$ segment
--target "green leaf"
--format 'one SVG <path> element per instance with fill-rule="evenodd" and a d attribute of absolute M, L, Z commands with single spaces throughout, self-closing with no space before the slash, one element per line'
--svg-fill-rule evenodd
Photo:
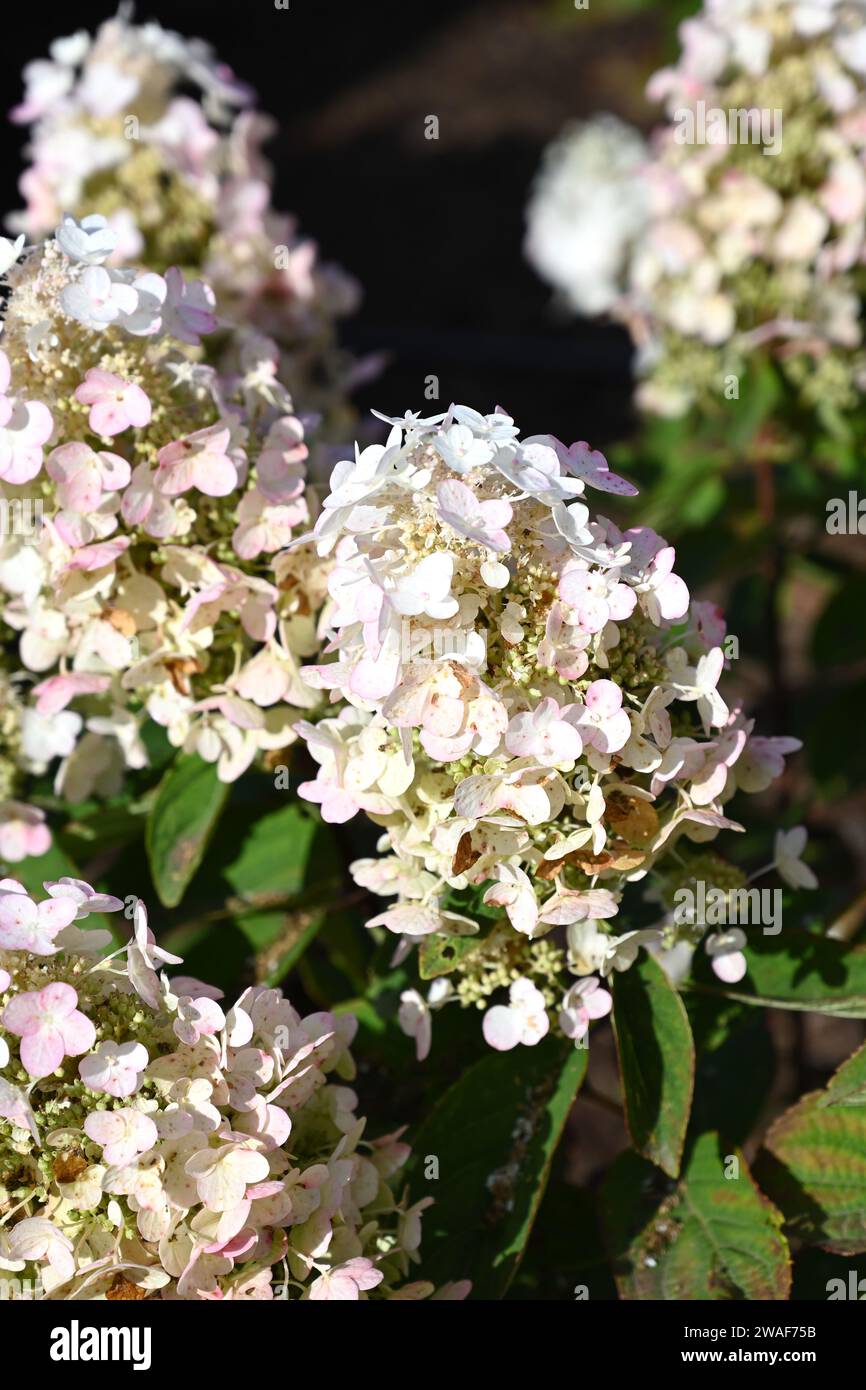
<path fill-rule="evenodd" d="M 838 1068 L 828 1084 L 820 1102 L 822 1106 L 836 1104 L 846 1106 L 857 1106 L 866 1105 L 866 1043 Z"/>
<path fill-rule="evenodd" d="M 376 948 L 371 932 L 359 928 L 359 908 L 347 907 L 339 911 L 330 910 L 326 913 L 318 939 L 320 948 L 343 974 L 349 983 L 353 994 L 366 995 L 370 984 L 370 967 Z"/>
<path fill-rule="evenodd" d="M 751 442 L 756 432 L 771 413 L 779 398 L 781 385 L 777 371 L 769 361 L 757 355 L 751 358 L 749 371 L 742 378 L 735 412 L 731 412 L 727 438 L 737 452 Z"/>
<path fill-rule="evenodd" d="M 571 1186 L 560 1179 L 552 1178 L 545 1194 L 529 1240 L 525 1255 L 507 1296 L 510 1301 L 592 1301 L 616 1301 L 617 1293 L 599 1228 L 596 1193 Z"/>
<path fill-rule="evenodd" d="M 331 880 L 339 883 L 339 862 L 333 840 L 326 826 L 319 824 L 296 804 L 292 803 L 262 817 L 252 825 L 244 839 L 237 857 L 224 870 L 224 876 L 236 893 L 252 904 L 267 905 L 267 900 L 277 896 L 287 898 L 298 894 L 305 885 L 308 864 L 315 844 L 319 862 L 329 867 Z"/>
<path fill-rule="evenodd" d="M 82 863 L 91 858 L 122 849 L 140 840 L 144 832 L 145 818 L 140 808 L 136 810 L 128 803 L 116 802 L 107 804 L 98 802 L 85 816 L 79 808 L 71 808 L 70 816 L 62 832 L 62 840 L 78 861 Z"/>
<path fill-rule="evenodd" d="M 249 943 L 257 957 L 257 978 L 272 988 L 285 978 L 299 961 L 318 933 L 325 919 L 324 911 L 307 909 L 295 911 L 256 911 L 240 914 L 236 920 L 239 929 Z"/>
<path fill-rule="evenodd" d="M 844 1104 L 826 1104 L 826 1091 L 808 1094 L 775 1121 L 768 1133 L 754 1170 L 761 1185 L 785 1214 L 790 1235 L 840 1255 L 866 1252 L 866 1109 Z"/>
<path fill-rule="evenodd" d="M 695 480 L 695 485 L 683 500 L 682 517 L 684 525 L 700 528 L 709 524 L 725 500 L 725 489 L 722 480 L 717 476 L 705 476 Z"/>
<path fill-rule="evenodd" d="M 552 1157 L 587 1064 L 587 1051 L 551 1035 L 536 1046 L 513 1053 L 488 1053 L 472 1066 L 442 1096 L 420 1128 L 413 1144 L 415 1157 L 411 1183 L 413 1201 L 432 1195 L 436 1203 L 426 1216 L 420 1277 L 440 1282 L 451 1279 L 472 1278 L 474 1299 L 501 1299 L 517 1270 L 545 1188 Z M 429 1158 L 438 1159 L 438 1182 L 424 1176 Z"/>
<path fill-rule="evenodd" d="M 293 803 L 266 814 L 252 825 L 232 863 L 223 869 L 223 878 L 241 899 L 256 906 L 249 911 L 237 911 L 236 922 L 257 956 L 257 967 L 263 981 L 272 986 L 280 982 L 296 966 L 327 918 L 327 898 L 339 898 L 341 883 L 337 851 L 330 830 Z M 300 897 L 298 906 L 274 905 L 274 901 Z M 303 906 L 313 892 L 322 901 Z"/>
<path fill-rule="evenodd" d="M 432 980 L 453 971 L 461 960 L 478 948 L 481 939 L 475 935 L 465 937 L 435 933 L 422 939 L 419 950 L 419 973 L 422 980 Z"/>
<path fill-rule="evenodd" d="M 711 993 L 755 1005 L 815 1012 L 849 1018 L 866 1018 L 866 947 L 850 945 L 796 928 L 788 928 L 775 936 L 751 935 L 746 950 L 748 971 L 744 980 L 735 986 L 722 986 L 712 975 L 706 960 L 698 964 L 700 974 L 693 986 Z"/>
<path fill-rule="evenodd" d="M 229 920 L 212 923 L 205 921 L 198 925 L 190 923 L 187 927 L 171 931 L 166 939 L 167 947 L 183 957 L 183 965 L 174 969 L 217 986 L 233 999 L 238 993 L 238 981 L 249 978 L 249 944 L 235 922 Z"/>
<path fill-rule="evenodd" d="M 631 968 L 618 974 L 614 983 L 614 1032 L 618 1051 L 627 1124 L 635 1149 L 674 1178 L 678 1173 L 688 1123 L 694 1085 L 695 1055 L 690 1025 L 683 1003 L 663 968 L 645 952 Z"/>
<path fill-rule="evenodd" d="M 765 1013 L 735 1001 L 693 992 L 684 999 L 691 1024 L 697 1056 L 695 1091 L 690 1124 L 691 1134 L 717 1130 L 734 1143 L 744 1143 L 754 1127 L 764 1107 L 776 1071 L 776 1059 Z"/>
<path fill-rule="evenodd" d="M 228 787 L 218 780 L 216 766 L 205 762 L 196 755 L 180 754 L 161 781 L 147 821 L 145 841 L 153 881 L 161 901 L 168 908 L 178 904 L 201 861 L 228 794 Z"/>
<path fill-rule="evenodd" d="M 615 1162 L 606 1179 L 601 1199 L 603 1225 L 621 1298 L 628 1300 L 702 1301 L 787 1299 L 790 1289 L 790 1261 L 780 1214 L 758 1189 L 738 1148 L 728 1150 L 715 1133 L 701 1135 L 688 1153 L 679 1182 L 671 1183 L 637 1154 L 625 1153 Z"/>

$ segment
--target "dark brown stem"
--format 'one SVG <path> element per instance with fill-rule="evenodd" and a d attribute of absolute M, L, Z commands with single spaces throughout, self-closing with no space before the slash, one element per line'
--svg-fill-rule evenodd
<path fill-rule="evenodd" d="M 618 1102 L 598 1092 L 592 1088 L 585 1085 L 580 1092 L 581 1097 L 620 1117 L 623 1115 L 623 1106 Z"/>

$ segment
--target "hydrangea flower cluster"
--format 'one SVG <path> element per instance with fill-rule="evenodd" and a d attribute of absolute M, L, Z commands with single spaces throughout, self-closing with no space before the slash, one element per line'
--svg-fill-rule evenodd
<path fill-rule="evenodd" d="M 93 39 L 83 30 L 52 44 L 49 58 L 26 66 L 24 99 L 12 113 L 13 121 L 32 126 L 31 162 L 20 183 L 27 205 L 9 224 L 34 240 L 49 234 L 63 214 L 103 213 L 116 236 L 116 256 L 161 273 L 174 264 L 203 275 L 216 292 L 222 312 L 275 338 L 281 347 L 280 376 L 302 409 L 325 412 L 337 429 L 347 409 L 344 398 L 352 369 L 336 344 L 335 320 L 358 307 L 358 285 L 339 268 L 321 263 L 315 243 L 301 235 L 294 219 L 271 208 L 272 173 L 260 149 L 273 132 L 273 122 L 252 107 L 253 95 L 200 39 L 189 40 L 154 23 L 135 25 L 123 13 L 103 23 Z"/>
<path fill-rule="evenodd" d="M 677 64 L 654 75 L 648 86 L 649 97 L 664 103 L 667 121 L 641 155 L 638 134 L 608 119 L 577 130 L 552 151 L 530 208 L 527 250 L 540 272 L 557 284 L 584 313 L 607 311 L 628 325 L 639 348 L 640 402 L 656 414 L 681 415 L 695 402 L 721 399 L 728 379 L 741 374 L 752 352 L 770 352 L 806 407 L 851 408 L 866 379 L 861 313 L 866 227 L 866 19 L 860 0 L 830 0 L 819 5 L 793 0 L 706 0 L 700 13 L 679 26 L 682 49 Z M 601 276 L 578 258 L 584 245 L 605 247 Z M 607 152 L 599 181 L 599 146 Z M 569 228 L 571 206 L 580 208 Z"/>
<path fill-rule="evenodd" d="M 116 912 L 123 903 L 71 878 L 44 884 L 48 896 L 38 904 L 15 879 L 0 880 L 0 1270 L 55 1298 L 305 1299 L 324 1300 L 463 1298 L 469 1286 L 404 1282 L 418 1256 L 422 1213 L 432 1198 L 411 1205 L 389 1185 L 411 1153 L 398 1132 L 370 1141 L 352 1089 L 354 1017 L 322 1013 L 302 1017 L 278 989 L 248 988 L 230 1009 L 219 1003 L 221 992 L 189 977 L 167 977 L 163 968 L 181 960 L 156 944 L 143 903 L 137 902 L 129 944 L 106 953 L 112 933 L 79 924 L 92 913 Z"/>
<path fill-rule="evenodd" d="M 649 216 L 649 192 L 643 172 L 650 156 L 641 133 L 610 113 L 585 122 L 573 123 L 547 149 L 528 205 L 525 254 L 538 273 L 556 288 L 568 309 L 587 316 L 609 312 L 622 297 L 624 267 L 638 237 L 644 232 Z"/>
<path fill-rule="evenodd" d="M 43 817 L 14 800 L 21 773 L 43 773 L 60 757 L 55 790 L 71 801 L 119 790 L 126 768 L 140 768 L 148 762 L 141 727 L 148 717 L 166 730 L 169 741 L 216 763 L 223 782 L 237 778 L 260 751 L 276 750 L 293 741 L 292 722 L 319 699 L 301 680 L 298 660 L 316 650 L 315 612 L 325 593 L 322 568 L 313 554 L 286 554 L 288 541 L 311 520 L 306 488 L 304 427 L 276 376 L 276 345 L 253 331 L 234 331 L 240 371 L 227 377 L 202 362 L 201 339 L 220 327 L 212 292 L 201 280 L 188 281 L 176 267 L 161 275 L 109 264 L 116 241 L 104 218 L 94 215 L 79 222 L 65 216 L 55 236 L 14 261 L 18 247 L 6 243 L 8 296 L 0 341 L 0 493 L 5 519 L 0 555 L 4 621 L 19 636 L 3 646 L 7 690 L 15 693 L 2 718 L 0 854 L 10 861 L 45 850 Z"/>
<path fill-rule="evenodd" d="M 333 823 L 362 812 L 383 829 L 381 858 L 358 860 L 351 869 L 358 884 L 398 901 L 368 922 L 402 937 L 401 957 L 420 941 L 422 954 L 447 941 L 458 986 L 404 996 L 401 1022 L 427 1051 L 431 1010 L 455 999 L 484 1006 L 494 991 L 508 986 L 510 999 L 487 1012 L 484 1033 L 496 1048 L 538 1041 L 556 1010 L 558 1027 L 578 1040 L 611 1003 L 598 977 L 632 964 L 641 945 L 700 939 L 703 927 L 666 921 L 665 930 L 623 931 L 616 924 L 626 886 L 643 880 L 671 889 L 659 866 L 669 856 L 676 875 L 689 876 L 682 848 L 742 827 L 725 812 L 735 791 L 759 792 L 780 775 L 798 740 L 758 737 L 742 709 L 729 708 L 717 689 L 724 662 L 724 617 L 712 604 L 695 602 L 675 570 L 675 551 L 653 530 L 640 526 L 624 531 L 586 505 L 588 489 L 625 498 L 636 490 L 582 440 L 568 446 L 548 434 L 521 438 L 510 416 L 453 405 L 445 415 L 392 418 L 389 438 L 337 466 L 314 529 L 292 544 L 316 543 L 320 556 L 331 557 L 324 660 L 302 670 L 309 683 L 330 691 L 336 712 L 298 726 L 319 769 L 299 790 Z M 471 901 L 494 927 L 483 934 L 466 903 Z M 567 971 L 579 978 L 562 994 Z"/>

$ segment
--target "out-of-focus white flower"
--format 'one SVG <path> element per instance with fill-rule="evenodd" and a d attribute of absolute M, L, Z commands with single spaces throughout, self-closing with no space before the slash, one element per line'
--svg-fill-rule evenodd
<path fill-rule="evenodd" d="M 570 307 L 588 316 L 609 310 L 622 293 L 627 254 L 647 223 L 649 195 L 640 173 L 649 153 L 639 132 L 612 115 L 605 115 L 567 131 L 548 149 L 527 210 L 526 255 L 538 272 L 564 296 Z"/>
<path fill-rule="evenodd" d="M 860 2 L 799 3 L 795 0 L 705 0 L 698 13 L 679 24 L 680 52 L 675 64 L 655 74 L 647 86 L 650 99 L 664 104 L 664 119 L 647 146 L 613 117 L 602 117 L 563 135 L 548 151 L 529 207 L 528 258 L 579 313 L 606 311 L 631 331 L 637 350 L 638 404 L 645 409 L 671 418 L 717 398 L 720 384 L 741 376 L 753 352 L 770 355 L 805 407 L 852 410 L 866 373 L 866 354 L 855 268 L 863 260 L 866 193 L 862 132 L 866 109 L 866 24 Z"/>
<path fill-rule="evenodd" d="M 808 836 L 805 827 L 799 826 L 787 831 L 777 831 L 775 838 L 775 849 L 774 866 L 787 884 L 794 889 L 815 889 L 818 885 L 818 880 L 812 869 L 802 861 L 802 856 L 806 847 Z"/>

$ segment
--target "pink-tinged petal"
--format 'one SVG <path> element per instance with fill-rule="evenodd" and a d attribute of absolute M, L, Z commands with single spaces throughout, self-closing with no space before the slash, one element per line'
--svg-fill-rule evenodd
<path fill-rule="evenodd" d="M 93 1047 L 96 1039 L 96 1030 L 90 1019 L 78 1009 L 60 1022 L 60 1029 L 67 1056 L 78 1056 L 87 1052 Z"/>
<path fill-rule="evenodd" d="M 353 817 L 359 809 L 357 802 L 347 793 L 336 787 L 315 780 L 302 783 L 298 788 L 299 795 L 310 802 L 321 804 L 323 809 L 323 818 L 332 823 L 344 823 Z"/>
<path fill-rule="evenodd" d="M 126 395 L 126 409 L 130 424 L 137 428 L 144 428 L 150 421 L 152 412 L 150 400 L 144 391 L 138 385 L 132 385 L 127 388 Z"/>
<path fill-rule="evenodd" d="M 741 952 L 732 952 L 713 957 L 711 963 L 713 971 L 719 979 L 726 983 L 732 984 L 741 981 L 747 972 L 748 966 L 745 955 Z"/>
<path fill-rule="evenodd" d="M 83 1124 L 84 1131 L 93 1141 L 103 1147 L 114 1141 L 125 1128 L 118 1112 L 110 1111 L 94 1111 L 87 1115 Z"/>
<path fill-rule="evenodd" d="M 612 681 L 605 679 L 600 679 L 591 683 L 586 693 L 585 700 L 586 706 L 593 714 L 605 718 L 613 716 L 620 710 L 622 703 L 622 693 L 619 687 Z"/>
<path fill-rule="evenodd" d="M 5 819 L 0 819 L 0 857 L 9 862 L 19 862 L 29 856 L 38 856 L 46 852 L 51 845 L 51 835 L 44 823 L 31 819 L 31 815 L 39 815 L 44 817 L 44 813 L 35 813 L 32 808 L 21 808 L 16 812 L 9 810 Z M 16 944 L 7 940 L 4 944 L 11 949 L 16 949 Z"/>
<path fill-rule="evenodd" d="M 557 762 L 573 761 L 580 757 L 583 749 L 583 742 L 579 731 L 564 720 L 557 720 L 551 729 L 549 755 L 555 757 Z"/>
<path fill-rule="evenodd" d="M 74 920 L 78 909 L 78 903 L 70 896 L 58 896 L 39 904 L 38 911 L 38 916 L 40 924 L 50 931 L 56 932 Z"/>
<path fill-rule="evenodd" d="M 579 606 L 579 624 L 581 628 L 590 633 L 600 632 L 608 622 L 610 615 L 610 608 L 605 598 L 593 597 L 582 600 Z"/>
<path fill-rule="evenodd" d="M 675 620 L 681 617 L 687 612 L 689 604 L 689 590 L 685 583 L 679 576 L 671 574 L 664 579 L 655 591 L 661 615 L 665 620 Z"/>
<path fill-rule="evenodd" d="M 280 1148 L 284 1145 L 292 1129 L 292 1120 L 286 1111 L 275 1105 L 269 1105 L 268 1110 L 268 1116 L 267 1135 L 276 1148 Z"/>
<path fill-rule="evenodd" d="M 231 459 L 224 455 L 207 454 L 194 462 L 193 469 L 194 484 L 200 491 L 209 496 L 218 497 L 226 496 L 237 486 L 238 478 L 237 469 Z"/>
<path fill-rule="evenodd" d="M 164 497 L 175 497 L 187 492 L 194 484 L 194 474 L 193 461 L 190 456 L 183 460 L 170 466 L 160 463 L 155 476 L 154 485 Z"/>
<path fill-rule="evenodd" d="M 670 546 L 665 546 L 655 554 L 652 567 L 655 575 L 667 575 L 671 573 L 675 560 L 675 549 Z"/>
<path fill-rule="evenodd" d="M 74 393 L 75 399 L 82 404 L 91 405 L 108 394 L 121 392 L 126 384 L 124 380 L 118 376 L 99 368 L 91 368 L 86 373 L 84 381 L 77 387 Z"/>
<path fill-rule="evenodd" d="M 476 495 L 466 485 L 455 479 L 448 479 L 440 484 L 437 489 L 437 498 L 440 508 L 449 512 L 462 519 L 470 518 L 475 514 L 477 507 Z"/>
<path fill-rule="evenodd" d="M 229 1240 L 215 1247 L 216 1252 L 220 1252 L 228 1258 L 238 1260 L 248 1251 L 254 1248 L 259 1239 L 259 1232 L 248 1227 L 244 1227 Z"/>
<path fill-rule="evenodd" d="M 194 1001 L 197 1014 L 196 1027 L 200 1033 L 211 1035 L 223 1028 L 225 1024 L 225 1016 L 221 1008 L 213 999 L 204 996 Z"/>
<path fill-rule="evenodd" d="M 611 753 L 618 752 L 628 741 L 631 735 L 631 726 L 628 716 L 625 711 L 620 711 L 607 719 L 603 729 L 599 731 L 599 743 L 603 745 L 602 751 Z"/>
<path fill-rule="evenodd" d="M 515 716 L 510 722 L 505 741 L 507 751 L 517 757 L 530 756 L 536 746 L 537 738 L 530 713 Z"/>
<path fill-rule="evenodd" d="M 631 615 L 637 603 L 637 596 L 632 588 L 624 584 L 616 584 L 608 597 L 610 616 L 614 621 L 623 621 Z"/>
<path fill-rule="evenodd" d="M 393 907 L 366 922 L 367 927 L 382 925 L 395 934 L 411 937 L 427 935 L 442 928 L 442 919 L 436 907 L 408 903 Z"/>
<path fill-rule="evenodd" d="M 587 993 L 583 999 L 583 1005 L 591 1019 L 599 1019 L 610 1013 L 613 1001 L 611 993 L 600 987 Z"/>
<path fill-rule="evenodd" d="M 122 400 L 107 399 L 96 402 L 91 408 L 89 414 L 89 424 L 92 431 L 101 436 L 112 437 L 120 433 L 128 427 L 129 422 L 126 409 Z"/>
<path fill-rule="evenodd" d="M 481 503 L 481 508 L 486 526 L 499 530 L 507 526 L 512 521 L 513 513 L 511 504 L 506 499 L 493 499 Z"/>
<path fill-rule="evenodd" d="M 63 1038 L 59 1030 L 42 1028 L 37 1032 L 27 1034 L 21 1039 L 20 1052 L 21 1061 L 30 1076 L 37 1079 L 50 1075 L 62 1064 L 65 1055 Z"/>
<path fill-rule="evenodd" d="M 482 1025 L 483 1036 L 489 1045 L 499 1051 L 510 1050 L 520 1043 L 523 1032 L 523 1020 L 515 1010 L 503 1005 L 498 1005 L 491 1008 L 485 1013 Z"/>
<path fill-rule="evenodd" d="M 171 979 L 172 992 L 178 996 L 186 996 L 197 999 L 204 998 L 216 1000 L 224 997 L 224 991 L 215 986 L 207 984 L 191 976 L 173 975 Z M 166 956 L 167 960 L 178 963 L 183 959 L 180 957 Z M 244 1041 L 248 1041 L 252 1035 L 251 1031 Z M 234 1041 L 230 1040 L 232 1046 L 237 1045 Z M 146 1059 L 141 1065 L 146 1065 Z"/>
<path fill-rule="evenodd" d="M 462 698 L 439 695 L 429 705 L 423 720 L 424 728 L 430 733 L 439 738 L 448 738 L 456 736 L 461 730 L 466 712 Z"/>
<path fill-rule="evenodd" d="M 571 607 L 579 607 L 586 594 L 588 583 L 588 576 L 587 571 L 578 569 L 571 569 L 565 571 L 561 576 L 558 583 L 558 592 L 561 599 Z"/>
<path fill-rule="evenodd" d="M 503 530 L 491 530 L 484 533 L 484 544 L 490 549 L 497 553 L 507 553 L 511 548 L 511 542 L 507 533 Z"/>
<path fill-rule="evenodd" d="M 18 449 L 10 464 L 2 473 L 3 480 L 14 485 L 19 485 L 29 482 L 39 474 L 42 464 L 41 450 L 23 449 Z"/>
<path fill-rule="evenodd" d="M 21 892 L 14 891 L 0 894 L 0 929 L 6 928 L 13 929 L 32 926 L 38 919 L 38 909 L 33 900 Z"/>
<path fill-rule="evenodd" d="M 39 991 L 30 991 L 16 995 L 6 1006 L 2 1016 L 2 1022 L 5 1029 L 18 1036 L 23 1036 L 29 1031 L 38 1029 L 41 1017 L 38 1001 L 39 997 Z"/>
<path fill-rule="evenodd" d="M 71 700 L 80 694 L 103 693 L 110 684 L 110 676 L 85 673 L 71 673 L 50 677 L 33 687 L 33 693 L 36 697 L 36 709 L 40 714 L 49 715 L 55 714 L 65 709 Z"/>
<path fill-rule="evenodd" d="M 46 462 L 46 472 L 58 486 L 58 496 L 62 505 L 78 512 L 94 511 L 101 499 L 102 485 L 97 455 L 83 442 L 77 441 L 53 449 Z"/>
<path fill-rule="evenodd" d="M 383 699 L 393 690 L 398 671 L 397 663 L 391 659 L 381 660 L 365 655 L 353 668 L 349 682 L 349 689 L 361 698 L 373 702 Z"/>
<path fill-rule="evenodd" d="M 64 568 L 68 571 L 84 571 L 88 572 L 103 568 L 115 562 L 130 546 L 132 540 L 127 537 L 120 537 L 110 540 L 84 547 L 77 552 Z"/>
<path fill-rule="evenodd" d="M 18 1087 L 12 1086 L 0 1075 L 0 1118 L 8 1119 L 17 1127 L 29 1131 L 36 1144 L 40 1144 L 41 1140 L 35 1117 L 25 1092 Z"/>
<path fill-rule="evenodd" d="M 720 679 L 724 668 L 724 654 L 722 648 L 718 647 L 713 649 L 701 658 L 697 666 L 698 681 L 702 688 L 714 688 Z"/>
<path fill-rule="evenodd" d="M 53 419 L 47 408 L 40 402 L 27 403 L 16 399 L 6 402 L 4 409 L 4 429 L 8 432 L 0 456 L 0 473 L 5 481 L 16 484 L 28 482 L 38 474 L 42 466 L 43 452 L 42 446 L 49 438 L 53 429 Z"/>
<path fill-rule="evenodd" d="M 35 401 L 26 403 L 27 422 L 24 429 L 26 441 L 29 445 L 37 447 L 44 445 L 49 439 L 53 430 L 53 418 L 48 408 L 42 402 Z"/>
<path fill-rule="evenodd" d="M 78 997 L 75 989 L 64 982 L 53 982 L 42 989 L 39 993 L 40 1007 L 45 1010 L 49 1010 L 55 1015 L 61 1017 L 70 1016 L 77 1007 Z"/>
<path fill-rule="evenodd" d="M 638 495 L 638 488 L 621 476 L 607 470 L 582 475 L 585 482 L 590 486 L 606 493 L 630 497 Z"/>
<path fill-rule="evenodd" d="M 625 479 L 610 471 L 606 458 L 600 451 L 591 449 L 586 441 L 577 441 L 567 448 L 558 440 L 554 438 L 557 453 L 566 470 L 581 479 L 590 486 L 604 492 L 625 496 L 637 496 L 638 489 Z"/>

